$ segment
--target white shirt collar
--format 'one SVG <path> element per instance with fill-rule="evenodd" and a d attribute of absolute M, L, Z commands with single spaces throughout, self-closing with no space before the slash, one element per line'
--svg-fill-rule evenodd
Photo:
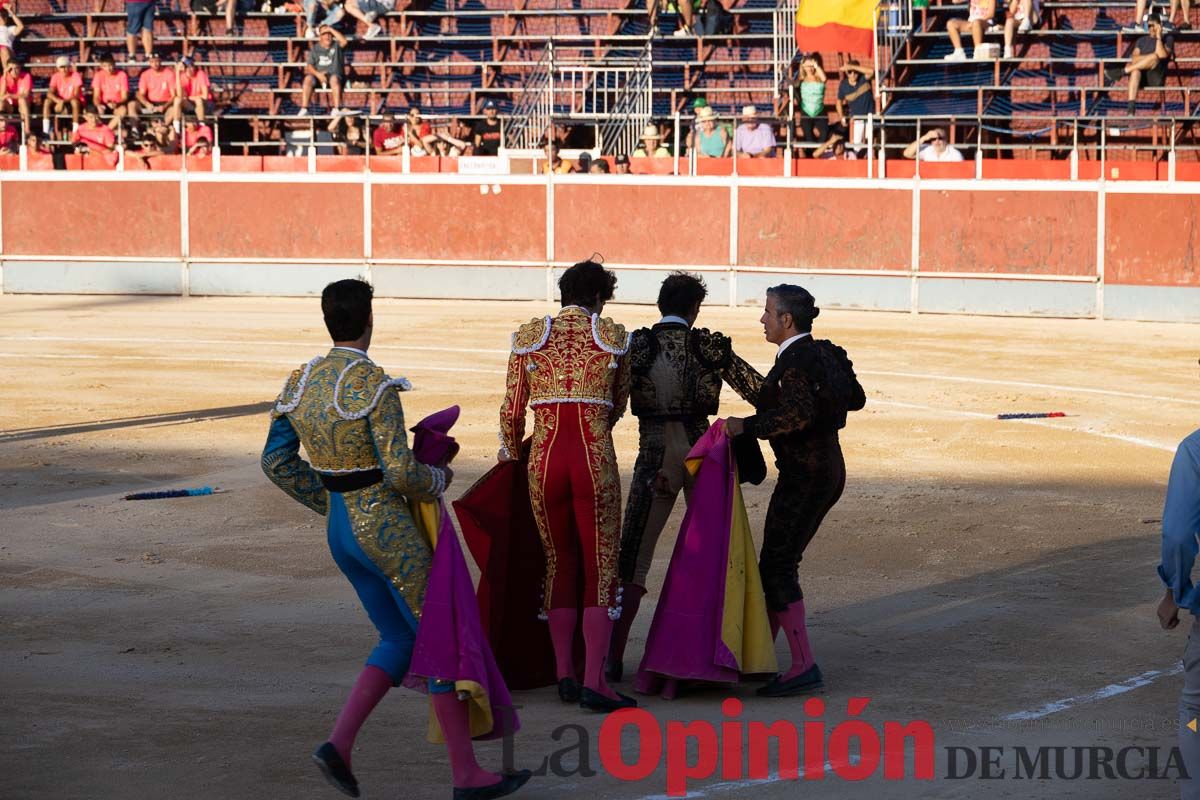
<path fill-rule="evenodd" d="M 777 353 L 776 358 L 778 359 L 790 345 L 806 337 L 811 337 L 811 332 L 805 332 L 789 338 L 780 344 Z"/>
<path fill-rule="evenodd" d="M 658 324 L 681 324 L 690 327 L 689 323 L 682 317 L 675 315 L 665 315 L 659 322 Z"/>
<path fill-rule="evenodd" d="M 356 348 L 345 346 L 334 346 L 333 350 L 334 349 L 338 349 L 348 351 L 362 356 L 363 357 L 369 357 L 366 351 Z"/>

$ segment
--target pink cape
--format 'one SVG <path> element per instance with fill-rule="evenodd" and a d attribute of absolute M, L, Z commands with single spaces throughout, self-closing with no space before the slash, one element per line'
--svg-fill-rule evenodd
<path fill-rule="evenodd" d="M 438 519 L 436 544 L 411 663 L 403 684 L 424 691 L 429 678 L 455 681 L 458 692 L 470 694 L 471 703 L 471 728 L 473 737 L 483 739 L 499 738 L 517 731 L 519 722 L 508 690 L 482 629 L 472 580 L 456 532 L 443 502 L 438 499 L 435 515 L 430 508 L 414 508 L 414 516 Z M 447 433 L 458 418 L 459 408 L 455 406 L 425 418 L 414 427 L 413 453 L 420 462 L 443 466 L 458 451 L 458 445 Z M 431 714 L 431 738 L 437 738 L 439 733 Z"/>
<path fill-rule="evenodd" d="M 644 656 L 635 679 L 635 690 L 650 694 L 660 691 L 664 678 L 722 683 L 737 682 L 743 675 L 773 672 L 776 668 L 774 649 L 763 595 L 731 447 L 722 422 L 715 423 L 688 453 L 688 468 L 696 477 L 691 503 L 685 515 L 651 625 Z"/>

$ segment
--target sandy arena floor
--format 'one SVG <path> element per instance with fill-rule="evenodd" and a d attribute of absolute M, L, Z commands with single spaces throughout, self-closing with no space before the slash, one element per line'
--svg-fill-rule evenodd
<path fill-rule="evenodd" d="M 334 798 L 307 756 L 322 741 L 373 638 L 369 623 L 326 552 L 322 521 L 268 484 L 257 464 L 267 425 L 265 409 L 290 370 L 327 347 L 316 300 L 1 297 L 0 304 L 0 752 L 6 753 L 0 798 Z M 849 485 L 802 563 L 815 651 L 828 680 L 829 727 L 844 719 L 847 698 L 870 697 L 869 722 L 930 720 L 940 751 L 947 746 L 1170 746 L 1175 742 L 1179 660 L 1187 627 L 1165 634 L 1156 625 L 1158 519 L 1173 446 L 1200 423 L 1199 328 L 1188 326 L 826 312 L 817 331 L 849 350 L 870 399 L 844 432 Z M 417 387 L 403 398 L 410 421 L 454 402 L 463 406 L 455 497 L 492 463 L 508 331 L 548 308 L 542 303 L 378 302 L 374 359 Z M 1170 798 L 1178 792 L 1172 781 L 945 780 L 945 755 L 939 751 L 935 782 L 789 782 L 697 781 L 691 797 L 966 798 L 989 797 Z M 425 700 L 397 691 L 387 698 L 360 735 L 354 766 L 369 798 L 447 798 L 450 773 L 442 749 L 424 742 Z M 525 726 L 515 745 L 516 765 L 536 767 L 545 756 L 579 741 L 569 723 L 584 726 L 595 776 L 537 777 L 518 798 L 643 798 L 665 794 L 665 769 L 638 783 L 623 783 L 602 771 L 595 752 L 601 719 L 561 705 L 551 690 L 518 694 Z M 741 353 L 760 366 L 772 359 L 752 309 L 710 308 L 700 323 L 732 333 Z M 644 703 L 661 720 L 720 719 L 721 690 Z M 734 690 L 747 703 L 743 720 L 802 719 L 801 700 L 759 701 L 750 684 Z M 139 503 L 122 502 L 124 492 L 207 484 L 231 490 L 219 496 Z M 636 427 L 628 418 L 616 432 L 624 472 L 635 458 Z M 996 421 L 995 413 L 1064 410 L 1069 417 L 1032 423 Z M 615 306 L 609 313 L 632 327 L 656 319 L 649 307 Z M 752 526 L 760 533 L 770 483 L 747 494 Z M 627 668 L 635 667 L 652 614 L 647 604 L 634 631 Z M 661 583 L 673 536 L 668 536 L 651 577 L 652 593 Z M 485 764 L 499 764 L 500 745 L 480 746 Z M 746 410 L 729 392 L 728 413 Z M 1004 720 L 1031 711 L 1032 723 Z"/>

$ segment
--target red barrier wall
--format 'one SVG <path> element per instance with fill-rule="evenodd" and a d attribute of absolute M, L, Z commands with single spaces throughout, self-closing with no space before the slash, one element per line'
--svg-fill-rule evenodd
<path fill-rule="evenodd" d="M 180 188 L 177 182 L 116 182 L 106 183 L 63 181 L 5 181 L 2 190 L 3 253 L 21 255 L 111 257 L 179 257 L 181 248 L 180 215 Z"/>
<path fill-rule="evenodd" d="M 557 261 L 579 261 L 599 251 L 608 262 L 670 265 L 720 265 L 729 263 L 729 189 L 725 187 L 681 186 L 583 185 L 558 184 L 555 188 L 554 256 Z"/>
<path fill-rule="evenodd" d="M 189 200 L 190 255 L 194 258 L 361 258 L 363 254 L 363 192 L 360 184 L 260 183 L 190 183 Z"/>
<path fill-rule="evenodd" d="M 536 185 L 501 185 L 498 194 L 486 183 L 487 193 L 481 192 L 481 184 L 437 184 L 417 187 L 403 184 L 379 184 L 372 187 L 372 256 L 381 259 L 411 259 L 545 262 L 546 256 L 546 187 Z"/>
<path fill-rule="evenodd" d="M 907 186 L 764 185 L 762 181 L 737 187 L 736 231 L 730 228 L 731 187 L 692 184 L 555 183 L 553 261 L 570 262 L 600 251 L 611 264 L 728 266 L 731 240 L 737 240 L 737 266 L 788 269 L 908 270 L 911 266 L 913 194 Z M 1037 190 L 930 189 L 921 184 L 920 271 L 1090 277 L 1097 273 L 1097 192 L 1094 186 Z M 147 172 L 121 180 L 89 181 L 35 173 L 30 180 L 3 179 L 0 189 L 0 232 L 6 257 L 177 259 L 181 257 L 180 183 Z M 457 262 L 486 261 L 540 264 L 547 260 L 547 185 L 481 177 L 472 183 L 378 183 L 370 186 L 373 258 Z M 298 180 L 242 182 L 208 174 L 188 183 L 189 256 L 193 259 L 363 259 L 363 184 Z M 1164 193 L 1105 192 L 1105 279 L 1107 283 L 1155 286 L 1200 286 L 1200 194 L 1180 193 L 1179 184 Z"/>
<path fill-rule="evenodd" d="M 923 191 L 920 198 L 922 223 L 920 239 L 921 271 L 1077 275 L 1095 275 L 1096 255 L 1096 195 L 1089 192 L 994 191 Z"/>
<path fill-rule="evenodd" d="M 912 196 L 910 192 L 874 189 L 826 189 L 741 187 L 738 196 L 738 263 L 747 266 L 807 268 L 909 269 L 911 260 Z"/>
<path fill-rule="evenodd" d="M 1200 195 L 1170 195 L 1108 194 L 1106 198 L 1105 281 L 1109 283 L 1169 286 L 1200 286 Z"/>

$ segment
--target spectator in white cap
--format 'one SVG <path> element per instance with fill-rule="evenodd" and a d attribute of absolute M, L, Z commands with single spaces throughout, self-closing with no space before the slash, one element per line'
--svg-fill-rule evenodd
<path fill-rule="evenodd" d="M 671 155 L 670 150 L 662 145 L 662 136 L 657 125 L 652 123 L 645 126 L 641 138 L 641 142 L 631 155 L 636 158 L 643 157 L 667 157 Z"/>
<path fill-rule="evenodd" d="M 742 124 L 736 129 L 734 137 L 734 150 L 736 155 L 754 158 L 774 158 L 777 144 L 774 134 L 770 126 L 759 122 L 757 108 L 751 104 L 742 108 Z"/>
<path fill-rule="evenodd" d="M 69 108 L 71 112 L 73 130 L 78 127 L 82 110 L 83 76 L 74 66 L 68 56 L 59 56 L 55 63 L 56 68 L 49 81 L 49 85 L 43 105 L 43 133 L 49 136 L 51 129 L 51 116 L 64 113 Z"/>

